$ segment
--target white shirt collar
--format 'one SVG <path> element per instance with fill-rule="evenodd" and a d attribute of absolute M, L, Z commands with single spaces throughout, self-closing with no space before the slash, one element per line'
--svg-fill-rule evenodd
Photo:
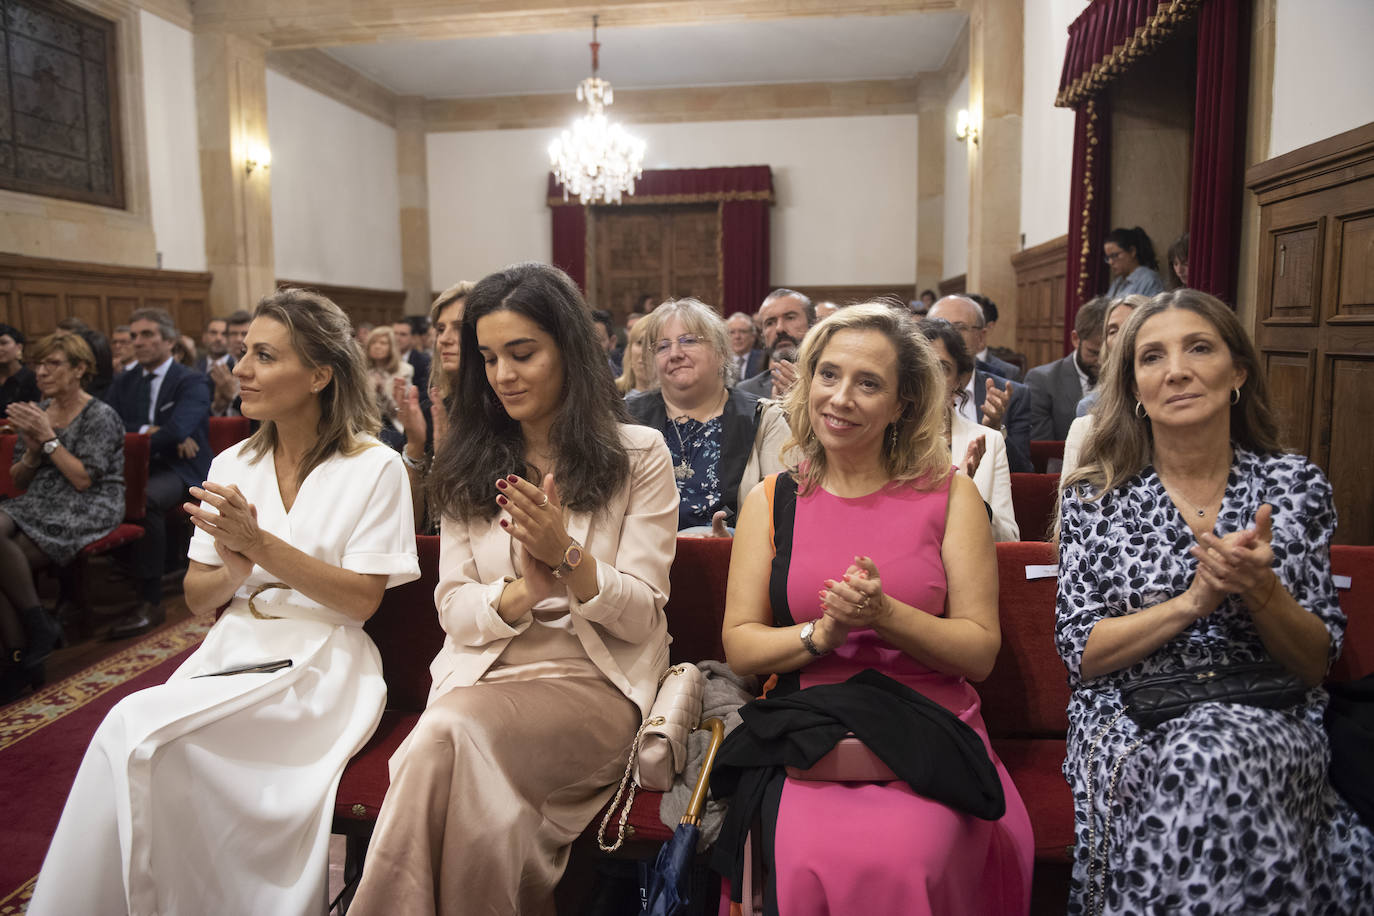
<path fill-rule="evenodd" d="M 169 356 L 167 359 L 152 370 L 151 369 L 151 374 L 160 378 L 164 376 L 168 368 L 173 361 L 173 357 Z"/>
<path fill-rule="evenodd" d="M 1081 391 L 1086 394 L 1092 390 L 1093 384 L 1089 376 L 1082 366 L 1078 358 L 1078 354 L 1077 349 L 1071 354 L 1074 368 L 1079 378 Z"/>

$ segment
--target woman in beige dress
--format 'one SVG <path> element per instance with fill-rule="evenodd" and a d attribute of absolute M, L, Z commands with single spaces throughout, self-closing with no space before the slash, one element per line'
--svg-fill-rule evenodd
<path fill-rule="evenodd" d="M 351 910 L 356 914 L 431 913 L 547 913 L 571 845 L 609 797 L 668 660 L 665 605 L 674 550 L 678 502 L 668 450 L 658 432 L 631 424 L 604 368 L 589 311 L 566 274 L 545 265 L 523 263 L 482 279 L 468 295 L 461 333 L 461 358 L 451 433 L 436 456 L 430 479 L 431 505 L 443 515 L 437 610 L 448 639 L 431 666 L 432 686 L 427 710 L 391 761 L 391 781 Z"/>

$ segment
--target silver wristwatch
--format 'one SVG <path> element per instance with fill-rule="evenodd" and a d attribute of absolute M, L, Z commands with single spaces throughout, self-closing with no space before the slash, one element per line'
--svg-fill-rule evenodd
<path fill-rule="evenodd" d="M 50 456 L 61 446 L 61 442 L 56 436 L 42 443 L 41 447 L 45 456 Z"/>
<path fill-rule="evenodd" d="M 814 657 L 819 657 L 827 653 L 818 648 L 814 643 L 813 636 L 816 626 L 816 620 L 811 620 L 804 624 L 799 632 L 800 639 L 805 649 Z"/>

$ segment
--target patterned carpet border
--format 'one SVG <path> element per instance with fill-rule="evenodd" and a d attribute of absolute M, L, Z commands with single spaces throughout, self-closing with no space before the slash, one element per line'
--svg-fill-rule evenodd
<path fill-rule="evenodd" d="M 70 677 L 41 689 L 32 696 L 0 710 L 0 751 L 73 712 L 112 689 L 200 642 L 209 630 L 210 622 L 191 618 L 147 636 L 127 649 L 108 657 Z"/>
<path fill-rule="evenodd" d="M 7 897 L 0 901 L 0 916 L 14 916 L 25 913 L 36 883 L 37 875 L 36 875 Z"/>

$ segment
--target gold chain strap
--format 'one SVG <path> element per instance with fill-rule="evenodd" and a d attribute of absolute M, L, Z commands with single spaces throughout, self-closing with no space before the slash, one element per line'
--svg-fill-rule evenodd
<path fill-rule="evenodd" d="M 260 586 L 251 593 L 248 600 L 249 609 L 254 618 L 263 620 L 276 619 L 282 619 L 278 616 L 265 614 L 257 610 L 255 603 L 255 599 L 265 591 L 273 589 L 290 589 L 290 586 L 281 582 L 270 582 Z"/>
<path fill-rule="evenodd" d="M 1114 764 L 1110 776 L 1100 855 L 1096 835 L 1094 780 L 1094 764 L 1102 739 L 1127 711 L 1123 706 L 1099 731 L 1092 741 L 1086 765 L 1087 771 L 1088 821 L 1089 829 L 1088 833 L 1087 896 L 1085 911 L 1091 916 L 1100 916 L 1105 903 L 1106 892 L 1107 848 L 1110 840 L 1117 783 L 1122 766 L 1146 739 L 1147 735 L 1143 735 L 1130 745 Z M 1100 895 L 1098 891 L 1099 876 L 1102 885 Z"/>

